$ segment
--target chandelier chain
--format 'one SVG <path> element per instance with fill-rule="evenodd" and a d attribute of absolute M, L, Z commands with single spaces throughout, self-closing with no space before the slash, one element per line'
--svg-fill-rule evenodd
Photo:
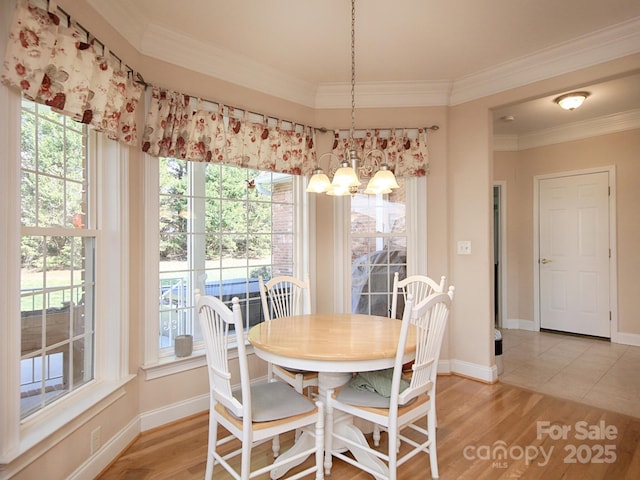
<path fill-rule="evenodd" d="M 354 140 L 355 122 L 355 0 L 351 0 L 352 9 L 351 10 L 351 118 L 350 141 L 350 148 L 355 148 Z"/>
<path fill-rule="evenodd" d="M 340 161 L 340 167 L 335 172 L 333 181 L 329 182 L 328 177 L 322 173 L 320 166 L 315 170 L 307 188 L 307 192 L 325 192 L 330 195 L 340 196 L 347 195 L 355 196 L 358 192 L 361 184 L 357 174 L 359 160 L 356 149 L 354 136 L 355 132 L 355 0 L 351 0 L 351 124 L 349 134 L 349 147 L 346 157 Z M 393 173 L 386 163 L 386 156 L 384 150 L 375 149 L 367 153 L 363 152 L 364 160 L 363 170 L 369 176 L 374 170 L 375 163 L 367 166 L 366 157 L 376 151 L 381 157 L 382 161 L 378 170 L 368 183 L 364 193 L 374 195 L 383 195 L 391 193 L 393 189 L 400 188 Z M 326 152 L 330 155 L 338 156 L 330 152 Z"/>

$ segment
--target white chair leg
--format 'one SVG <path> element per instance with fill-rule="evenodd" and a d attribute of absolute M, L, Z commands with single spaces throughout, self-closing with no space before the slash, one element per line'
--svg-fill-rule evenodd
<path fill-rule="evenodd" d="M 327 401 L 326 409 L 324 434 L 325 436 L 325 441 L 324 452 L 325 450 L 324 469 L 325 475 L 330 475 L 332 464 L 332 451 L 333 429 L 333 408 Z M 327 396 L 333 395 L 333 389 L 327 392 Z"/>
<path fill-rule="evenodd" d="M 381 435 L 379 425 L 375 424 L 374 423 L 373 430 L 373 437 L 374 445 L 375 447 L 379 447 Z"/>
<path fill-rule="evenodd" d="M 218 422 L 216 421 L 214 416 L 210 414 L 209 423 L 209 435 L 206 467 L 205 476 L 205 480 L 209 480 L 212 479 L 213 472 L 214 466 L 214 461 L 213 452 L 215 451 L 217 442 Z"/>
<path fill-rule="evenodd" d="M 248 439 L 244 439 L 242 442 L 241 465 L 241 480 L 249 480 L 250 475 L 252 444 Z"/>
<path fill-rule="evenodd" d="M 323 480 L 324 478 L 323 466 L 325 438 L 324 437 L 325 430 L 324 419 L 324 406 L 323 402 L 317 402 L 318 412 L 318 421 L 316 422 L 315 437 L 315 442 L 316 450 L 315 454 L 316 466 L 316 480 Z"/>
<path fill-rule="evenodd" d="M 379 425 L 375 424 L 374 423 L 373 430 L 373 437 L 374 445 L 375 447 L 379 447 L 381 435 L 381 430 Z M 401 442 L 400 438 L 398 436 L 397 443 L 397 452 L 399 452 L 400 448 Z"/>
<path fill-rule="evenodd" d="M 272 445 L 272 449 L 274 457 L 275 458 L 279 457 L 280 447 L 279 437 L 277 434 L 274 438 L 273 436 Z"/>
<path fill-rule="evenodd" d="M 398 441 L 399 439 L 399 430 L 395 435 L 391 435 L 391 432 L 388 431 L 388 440 L 389 444 L 388 449 L 388 458 L 389 480 L 396 480 L 397 470 L 397 457 L 399 449 Z"/>
<path fill-rule="evenodd" d="M 432 476 L 433 480 L 439 478 L 438 465 L 437 458 L 436 435 L 436 427 L 437 419 L 435 413 L 433 411 L 428 414 L 427 419 L 427 428 L 430 442 L 429 451 L 430 464 Z"/>

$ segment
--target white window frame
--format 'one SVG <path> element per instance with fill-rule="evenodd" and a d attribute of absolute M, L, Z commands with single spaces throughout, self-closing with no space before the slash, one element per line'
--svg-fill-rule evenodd
<path fill-rule="evenodd" d="M 0 115 L 0 135 L 6 157 L 0 163 L 0 199 L 4 208 L 0 209 L 0 222 L 4 231 L 0 238 L 0 252 L 5 260 L 0 268 L 0 315 L 9 321 L 0 321 L 0 384 L 4 385 L 0 399 L 0 423 L 3 427 L 0 437 L 0 464 L 10 463 L 28 450 L 36 447 L 45 449 L 42 440 L 66 427 L 73 429 L 80 425 L 73 421 L 96 405 L 107 405 L 124 394 L 123 386 L 134 376 L 129 374 L 128 355 L 129 298 L 128 265 L 129 204 L 127 167 L 129 149 L 92 132 L 90 142 L 91 148 L 90 155 L 94 156 L 98 180 L 95 184 L 98 207 L 97 211 L 95 313 L 95 379 L 20 421 L 19 373 L 20 359 L 20 235 L 20 158 L 21 94 L 0 85 L 0 103 L 7 106 Z"/>
<path fill-rule="evenodd" d="M 427 184 L 426 177 L 411 177 L 406 179 L 405 185 L 406 191 L 406 220 L 407 242 L 407 275 L 418 274 L 422 272 L 427 272 L 427 215 L 418 215 L 422 211 L 426 211 L 427 197 Z M 351 288 L 352 284 L 351 269 L 351 234 L 350 221 L 351 209 L 350 196 L 334 197 L 334 269 L 335 277 L 338 281 L 334 282 L 334 310 L 340 312 L 351 312 Z"/>
<path fill-rule="evenodd" d="M 159 280 L 159 265 L 158 261 L 159 241 L 158 229 L 159 221 L 159 159 L 144 153 L 144 203 L 145 207 L 144 224 L 144 282 L 143 302 L 144 332 L 144 362 L 142 369 L 145 373 L 145 379 L 150 380 L 177 373 L 206 365 L 204 349 L 195 349 L 189 357 L 178 358 L 174 355 L 162 355 L 158 344 L 159 330 L 159 311 L 158 302 Z M 294 176 L 293 181 L 294 209 L 294 243 L 293 247 L 294 263 L 294 275 L 301 278 L 309 271 L 309 205 L 308 196 L 305 191 L 305 179 L 300 176 Z"/>

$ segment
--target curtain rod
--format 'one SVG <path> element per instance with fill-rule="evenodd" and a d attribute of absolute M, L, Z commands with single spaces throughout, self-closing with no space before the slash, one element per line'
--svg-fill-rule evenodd
<path fill-rule="evenodd" d="M 119 56 L 109 49 L 109 54 L 119 62 L 121 68 L 123 68 L 134 77 L 135 82 L 142 85 L 146 88 L 149 84 L 144 79 L 141 74 L 137 72 L 120 58 Z M 88 43 L 97 42 L 102 48 L 104 53 L 106 47 L 105 43 L 100 40 L 81 24 L 77 20 L 73 20 L 73 24 L 84 32 Z M 72 22 L 72 16 L 66 11 L 55 3 L 54 2 L 55 9 L 60 12 L 67 18 L 67 26 L 71 28 Z M 47 7 L 50 8 L 51 0 L 47 0 Z"/>
<path fill-rule="evenodd" d="M 422 128 L 426 130 L 430 130 L 435 131 L 439 130 L 439 125 L 435 124 L 430 126 L 424 127 L 405 127 L 411 129 L 415 129 Z M 324 127 L 313 127 L 318 131 L 322 133 L 326 133 L 335 130 L 333 129 L 329 130 L 328 128 Z M 382 128 L 376 127 L 375 130 L 397 130 L 403 127 L 396 127 Z M 355 129 L 363 131 L 371 129 L 361 128 L 363 129 Z"/>

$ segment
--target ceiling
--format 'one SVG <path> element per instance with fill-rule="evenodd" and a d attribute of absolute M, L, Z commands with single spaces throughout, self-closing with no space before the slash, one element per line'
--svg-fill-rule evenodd
<path fill-rule="evenodd" d="M 640 51 L 640 0 L 519 0 L 357 0 L 356 5 L 356 107 L 453 105 Z M 142 53 L 315 108 L 347 107 L 350 103 L 350 45 L 351 3 L 347 0 L 182 0 L 85 0 Z M 495 110 L 495 133 L 509 135 L 551 128 L 568 121 L 574 122 L 640 108 L 640 71 L 631 76 L 579 87 L 592 93 L 582 108 L 571 112 L 563 111 L 552 100 L 563 92 Z M 498 119 L 513 114 L 515 121 L 505 122 Z"/>

